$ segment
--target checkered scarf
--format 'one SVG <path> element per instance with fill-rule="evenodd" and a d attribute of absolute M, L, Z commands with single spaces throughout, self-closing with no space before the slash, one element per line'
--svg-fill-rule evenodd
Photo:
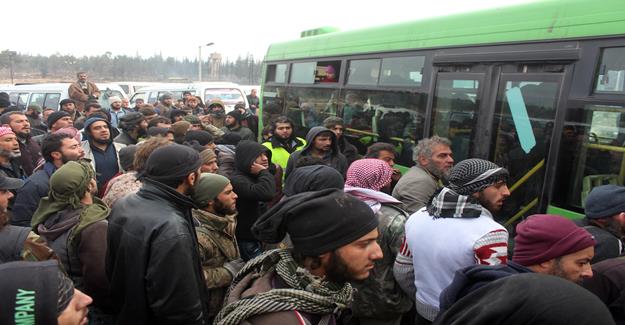
<path fill-rule="evenodd" d="M 480 159 L 468 159 L 462 161 L 451 169 L 449 179 L 449 185 L 434 195 L 431 201 L 427 206 L 428 213 L 436 218 L 476 218 L 481 215 L 483 208 L 477 199 L 470 195 L 479 192 L 488 187 L 500 181 L 506 181 L 509 175 L 507 170 L 498 166 L 492 162 Z"/>
<path fill-rule="evenodd" d="M 274 312 L 295 310 L 310 314 L 319 314 L 323 315 L 334 314 L 346 308 L 352 299 L 353 289 L 349 283 L 339 285 L 313 276 L 305 269 L 297 265 L 288 250 L 272 250 L 265 253 L 248 262 L 237 275 L 229 288 L 234 287 L 250 273 L 256 273 L 260 276 L 274 271 L 285 281 L 289 288 L 273 289 L 237 301 L 224 306 L 215 319 L 213 324 L 220 325 L 236 325 L 252 316 Z"/>
<path fill-rule="evenodd" d="M 348 169 L 345 185 L 350 186 L 364 188 L 379 191 L 390 183 L 393 172 L 392 168 L 384 161 L 377 159 L 361 159 L 353 162 Z"/>

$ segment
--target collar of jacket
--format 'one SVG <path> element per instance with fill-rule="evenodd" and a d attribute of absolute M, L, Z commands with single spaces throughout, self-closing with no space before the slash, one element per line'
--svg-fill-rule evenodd
<path fill-rule="evenodd" d="M 219 216 L 213 213 L 204 210 L 198 209 L 194 209 L 193 212 L 194 217 L 197 218 L 201 225 L 209 229 L 222 232 L 226 229 L 228 225 L 235 222 L 235 218 L 236 214 L 229 215 L 223 216 Z"/>
<path fill-rule="evenodd" d="M 164 184 L 146 177 L 143 177 L 140 179 L 143 183 L 143 187 L 142 185 L 141 191 L 157 196 L 173 203 L 183 208 L 188 208 L 197 209 L 193 201 L 188 197 L 178 192 L 174 189 Z"/>
<path fill-rule="evenodd" d="M 48 177 L 51 177 L 52 175 L 56 170 L 57 169 L 55 165 L 51 162 L 47 162 L 43 165 L 42 169 L 47 173 Z"/>

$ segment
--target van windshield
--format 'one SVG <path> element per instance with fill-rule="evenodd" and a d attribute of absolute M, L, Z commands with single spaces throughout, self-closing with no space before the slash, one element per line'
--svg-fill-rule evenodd
<path fill-rule="evenodd" d="M 227 105 L 233 105 L 244 101 L 243 95 L 239 89 L 233 88 L 223 88 L 219 89 L 215 88 L 216 89 L 206 89 L 205 94 L 205 102 L 209 102 L 213 100 L 218 99 L 222 101 Z"/>

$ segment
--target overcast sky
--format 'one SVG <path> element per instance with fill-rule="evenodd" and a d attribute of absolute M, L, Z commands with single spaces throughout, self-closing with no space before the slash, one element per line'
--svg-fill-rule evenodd
<path fill-rule="evenodd" d="M 182 0 L 174 1 L 152 0 L 114 0 L 98 1 L 58 0 L 54 1 L 28 0 L 9 0 L 3 2 L 3 32 L 0 50 L 8 49 L 22 53 L 49 55 L 55 53 L 76 55 L 98 55 L 109 51 L 114 55 L 126 54 L 147 57 L 160 53 L 164 56 L 197 59 L 199 45 L 214 42 L 210 48 L 203 48 L 203 60 L 207 59 L 209 53 L 215 51 L 232 58 L 249 53 L 258 59 L 262 59 L 270 43 L 297 39 L 301 31 L 326 26 L 332 26 L 344 30 L 348 30 L 484 8 L 496 7 L 529 1 L 525 0 L 413 0 L 351 1 L 329 0 L 302 1 L 272 0 L 243 1 L 231 0 Z"/>

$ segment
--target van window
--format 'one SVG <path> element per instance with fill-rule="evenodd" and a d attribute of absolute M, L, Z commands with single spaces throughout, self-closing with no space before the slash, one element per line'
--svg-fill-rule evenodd
<path fill-rule="evenodd" d="M 149 96 L 146 102 L 147 103 L 153 104 L 158 102 L 158 92 L 155 92 L 153 91 L 149 93 Z"/>
<path fill-rule="evenodd" d="M 37 105 L 41 107 L 43 107 L 44 102 L 46 93 L 33 93 L 30 98 L 30 100 L 28 104 L 28 106 L 33 105 Z"/>
<path fill-rule="evenodd" d="M 24 110 L 26 109 L 27 101 L 28 101 L 29 93 L 19 93 L 19 95 L 17 99 L 16 105 L 19 109 Z"/>
<path fill-rule="evenodd" d="M 239 89 L 233 88 L 218 88 L 220 89 L 214 88 L 216 89 L 205 89 L 205 102 L 208 103 L 213 100 L 219 99 L 219 100 L 223 101 L 225 105 L 234 105 L 240 102 L 244 103 L 245 102 L 243 93 Z"/>
<path fill-rule="evenodd" d="M 44 104 L 41 108 L 51 108 L 57 110 L 59 106 L 61 94 L 59 93 L 47 93 L 45 99 Z"/>

